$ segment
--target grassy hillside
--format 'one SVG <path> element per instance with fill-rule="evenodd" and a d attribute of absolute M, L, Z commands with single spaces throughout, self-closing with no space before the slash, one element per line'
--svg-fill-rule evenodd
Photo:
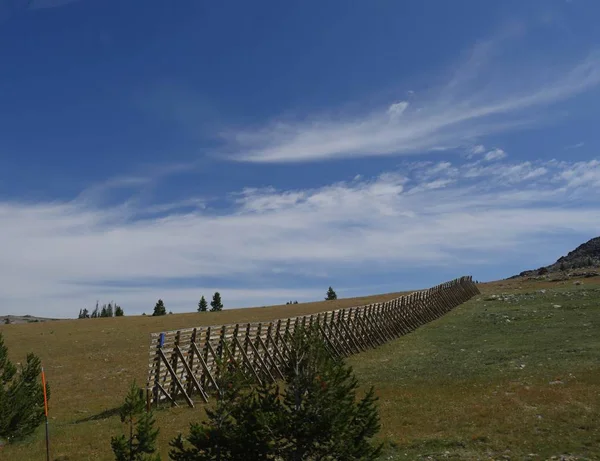
<path fill-rule="evenodd" d="M 110 436 L 121 430 L 119 419 L 112 412 L 121 402 L 131 379 L 136 378 L 139 384 L 145 385 L 148 366 L 149 333 L 203 325 L 219 325 L 238 322 L 265 321 L 384 301 L 397 297 L 404 293 L 392 293 L 384 295 L 322 302 L 230 310 L 214 313 L 173 314 L 159 317 L 143 316 L 73 320 L 15 325 L 0 325 L 12 359 L 16 362 L 25 358 L 27 352 L 33 352 L 41 358 L 51 387 L 52 396 L 50 404 L 53 457 L 68 456 L 68 460 L 110 460 Z M 163 433 L 162 445 L 166 450 L 168 441 L 176 431 L 186 431 L 188 421 L 198 417 L 199 412 L 176 410 L 172 412 L 160 412 L 157 418 Z M 0 460 L 8 459 L 25 460 L 44 457 L 43 431 L 32 442 L 0 449 Z M 180 420 L 175 416 L 179 411 L 182 415 Z"/>
<path fill-rule="evenodd" d="M 546 459 L 563 454 L 579 455 L 579 459 L 600 459 L 600 367 L 600 278 L 590 278 L 581 283 L 515 280 L 478 285 L 483 293 L 444 317 L 380 348 L 352 357 L 350 361 L 364 386 L 375 385 L 379 395 L 383 427 L 380 436 L 388 443 L 384 459 Z M 201 324 L 216 324 L 270 319 L 383 300 L 398 296 L 391 294 L 376 298 L 228 311 L 216 314 L 191 314 L 166 316 L 161 318 L 133 317 L 0 326 L 14 358 L 23 358 L 27 350 L 42 356 L 52 385 L 51 420 L 53 459 L 74 460 L 111 460 L 109 438 L 122 428 L 113 410 L 121 401 L 129 379 L 134 376 L 144 383 L 149 332 Z M 161 428 L 160 445 L 166 456 L 168 441 L 179 431 L 185 432 L 189 421 L 200 418 L 203 411 L 178 408 L 158 412 L 157 419 Z M 0 459 L 43 459 L 43 431 L 41 427 L 36 436 L 29 441 L 0 450 Z"/>
<path fill-rule="evenodd" d="M 480 285 L 482 295 L 461 306 L 446 316 L 398 340 L 349 359 L 364 385 L 375 384 L 381 397 L 382 437 L 390 443 L 384 460 L 436 459 L 488 460 L 600 459 L 600 277 L 576 283 L 511 281 Z"/>

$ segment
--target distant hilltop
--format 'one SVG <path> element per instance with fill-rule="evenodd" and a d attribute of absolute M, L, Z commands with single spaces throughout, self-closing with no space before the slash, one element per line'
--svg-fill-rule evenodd
<path fill-rule="evenodd" d="M 589 275 L 598 275 L 594 270 L 600 266 L 600 237 L 596 237 L 579 246 L 574 250 L 570 252 L 565 256 L 560 257 L 555 263 L 533 270 L 524 271 L 517 275 L 510 278 L 522 277 L 541 276 L 550 273 L 575 271 L 579 270 L 577 274 L 571 275 L 587 275 L 584 273 L 586 269 Z"/>
<path fill-rule="evenodd" d="M 59 319 L 49 318 L 37 317 L 29 315 L 18 316 L 12 315 L 6 315 L 4 316 L 0 316 L 0 325 L 9 324 L 37 323 L 40 322 L 55 321 Z"/>

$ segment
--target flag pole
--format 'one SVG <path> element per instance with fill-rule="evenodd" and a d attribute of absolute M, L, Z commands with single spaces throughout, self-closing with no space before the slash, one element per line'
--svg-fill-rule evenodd
<path fill-rule="evenodd" d="M 47 402 L 46 383 L 44 368 L 42 367 L 41 369 L 44 401 L 45 418 L 46 440 L 46 455 L 47 461 L 50 461 L 49 442 L 49 437 L 48 414 L 48 406 Z"/>

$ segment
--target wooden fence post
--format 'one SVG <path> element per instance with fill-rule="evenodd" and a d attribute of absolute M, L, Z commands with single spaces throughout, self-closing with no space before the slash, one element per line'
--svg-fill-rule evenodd
<path fill-rule="evenodd" d="M 171 354 L 171 367 L 177 375 L 178 365 L 178 356 L 175 349 L 179 346 L 180 337 L 181 335 L 181 331 L 177 331 L 173 347 L 173 350 Z M 177 393 L 178 389 L 175 381 L 172 381 L 170 391 L 171 395 L 175 400 L 177 397 Z"/>
<path fill-rule="evenodd" d="M 204 363 L 208 365 L 209 343 L 210 345 L 211 335 L 211 327 L 209 326 L 206 331 L 206 335 L 205 336 L 203 349 Z M 206 386 L 207 375 L 205 371 L 201 376 L 200 383 L 204 389 Z"/>
<path fill-rule="evenodd" d="M 159 392 L 160 380 L 161 364 L 161 360 L 157 352 L 163 347 L 164 341 L 164 333 L 160 333 L 157 343 L 157 348 L 156 346 L 157 351 L 155 357 L 155 369 L 154 390 L 153 388 L 154 396 L 154 400 L 155 404 L 159 404 L 160 399 Z"/>
<path fill-rule="evenodd" d="M 194 350 L 193 345 L 195 344 L 196 340 L 197 328 L 193 328 L 190 340 L 190 345 L 188 348 L 188 367 L 191 371 L 194 375 Z M 193 392 L 194 382 L 188 381 L 187 387 L 187 391 L 190 396 Z"/>

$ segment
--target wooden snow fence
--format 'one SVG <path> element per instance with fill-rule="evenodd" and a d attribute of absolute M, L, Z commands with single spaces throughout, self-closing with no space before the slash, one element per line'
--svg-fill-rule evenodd
<path fill-rule="evenodd" d="M 147 386 L 148 406 L 166 402 L 176 405 L 183 400 L 192 408 L 196 397 L 207 403 L 210 394 L 219 389 L 215 375 L 217 360 L 226 359 L 250 373 L 257 382 L 282 379 L 281 370 L 286 362 L 289 340 L 299 326 L 316 326 L 332 354 L 345 357 L 376 347 L 414 330 L 424 324 L 432 321 L 480 293 L 471 276 L 465 276 L 423 291 L 419 291 L 385 302 L 272 321 L 218 326 L 204 326 L 150 334 L 150 356 Z"/>

